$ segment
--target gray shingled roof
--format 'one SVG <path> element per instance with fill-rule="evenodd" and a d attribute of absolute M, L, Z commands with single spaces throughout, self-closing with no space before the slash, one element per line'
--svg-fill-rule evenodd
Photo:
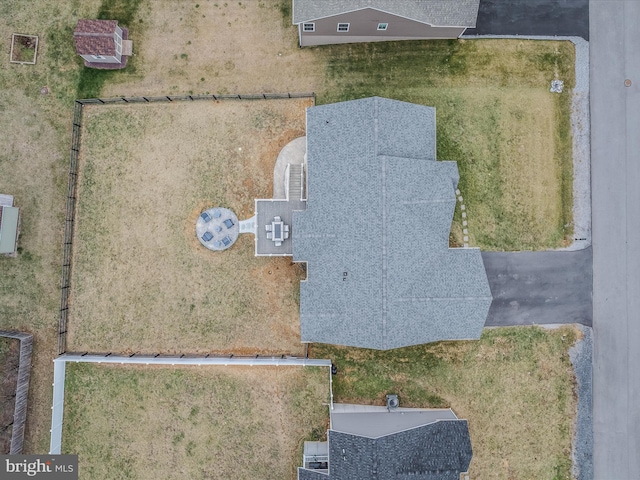
<path fill-rule="evenodd" d="M 417 480 L 459 480 L 460 472 L 467 472 L 472 458 L 472 448 L 466 420 L 444 420 L 374 439 L 330 430 L 328 434 L 329 450 L 329 475 L 309 475 L 307 469 L 298 468 L 298 479 L 303 480 L 360 480 L 364 478 L 372 480 L 384 479 Z"/>
<path fill-rule="evenodd" d="M 293 0 L 293 23 L 297 24 L 344 13 L 367 8 L 372 8 L 435 26 L 460 26 L 475 27 L 480 0 L 320 0 Z"/>
<path fill-rule="evenodd" d="M 334 407 L 331 411 L 331 429 L 344 433 L 374 438 L 380 437 L 442 420 L 457 420 L 456 414 L 450 409 L 427 409 L 405 408 L 401 407 L 391 412 L 386 407 L 369 406 L 334 403 Z"/>
<path fill-rule="evenodd" d="M 443 340 L 479 338 L 491 303 L 491 294 L 480 252 L 476 249 L 448 249 L 448 239 L 456 200 L 455 196 L 458 174 L 456 163 L 435 161 L 435 108 L 375 97 L 309 108 L 307 112 L 307 161 L 308 207 L 306 211 L 293 213 L 293 260 L 307 262 L 307 280 L 301 283 L 300 300 L 301 340 L 379 349 L 388 349 Z"/>

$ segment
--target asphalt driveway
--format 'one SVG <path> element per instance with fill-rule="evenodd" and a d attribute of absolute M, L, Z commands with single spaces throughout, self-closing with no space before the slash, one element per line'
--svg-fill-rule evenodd
<path fill-rule="evenodd" d="M 591 327 L 592 321 L 592 248 L 582 250 L 576 251 L 509 252 L 483 252 L 482 256 L 493 296 L 493 300 L 485 326 L 580 323 Z"/>
<path fill-rule="evenodd" d="M 508 35 L 553 36 L 579 36 L 589 41 L 589 0 L 480 0 L 480 5 L 476 28 L 467 30 L 464 35 Z"/>

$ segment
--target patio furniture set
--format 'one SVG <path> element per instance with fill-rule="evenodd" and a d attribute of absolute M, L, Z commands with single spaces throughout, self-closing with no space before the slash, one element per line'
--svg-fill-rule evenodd
<path fill-rule="evenodd" d="M 267 233 L 267 238 L 273 241 L 276 247 L 281 246 L 283 241 L 289 238 L 289 225 L 285 224 L 282 220 L 280 216 L 275 216 L 273 220 L 270 224 L 264 225 Z"/>
<path fill-rule="evenodd" d="M 214 247 L 219 248 L 223 245 L 226 247 L 232 243 L 232 240 L 228 234 L 220 240 L 214 242 Z M 211 241 L 214 237 L 213 232 L 206 230 L 201 238 L 206 242 Z M 204 222 L 209 222 L 212 220 L 212 216 L 205 210 L 200 216 Z M 233 219 L 225 219 L 222 223 L 226 228 L 228 230 L 232 228 L 234 224 Z M 214 219 L 219 219 L 222 213 L 218 210 L 214 210 L 212 214 Z M 215 233 L 220 234 L 223 230 L 222 225 L 217 225 L 214 229 Z"/>

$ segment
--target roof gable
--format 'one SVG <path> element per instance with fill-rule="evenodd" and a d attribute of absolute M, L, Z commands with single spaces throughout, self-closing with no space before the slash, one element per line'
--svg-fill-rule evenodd
<path fill-rule="evenodd" d="M 345 13 L 369 8 L 396 15 L 434 26 L 446 26 L 475 27 L 480 0 L 325 0 L 321 1 L 313 0 L 293 0 L 293 23 L 298 24 Z"/>

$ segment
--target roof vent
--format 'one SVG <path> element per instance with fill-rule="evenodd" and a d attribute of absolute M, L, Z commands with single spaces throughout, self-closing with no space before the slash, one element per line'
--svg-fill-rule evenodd
<path fill-rule="evenodd" d="M 398 395 L 386 395 L 386 406 L 388 410 L 388 411 L 392 411 L 396 410 L 399 406 L 399 402 Z"/>

